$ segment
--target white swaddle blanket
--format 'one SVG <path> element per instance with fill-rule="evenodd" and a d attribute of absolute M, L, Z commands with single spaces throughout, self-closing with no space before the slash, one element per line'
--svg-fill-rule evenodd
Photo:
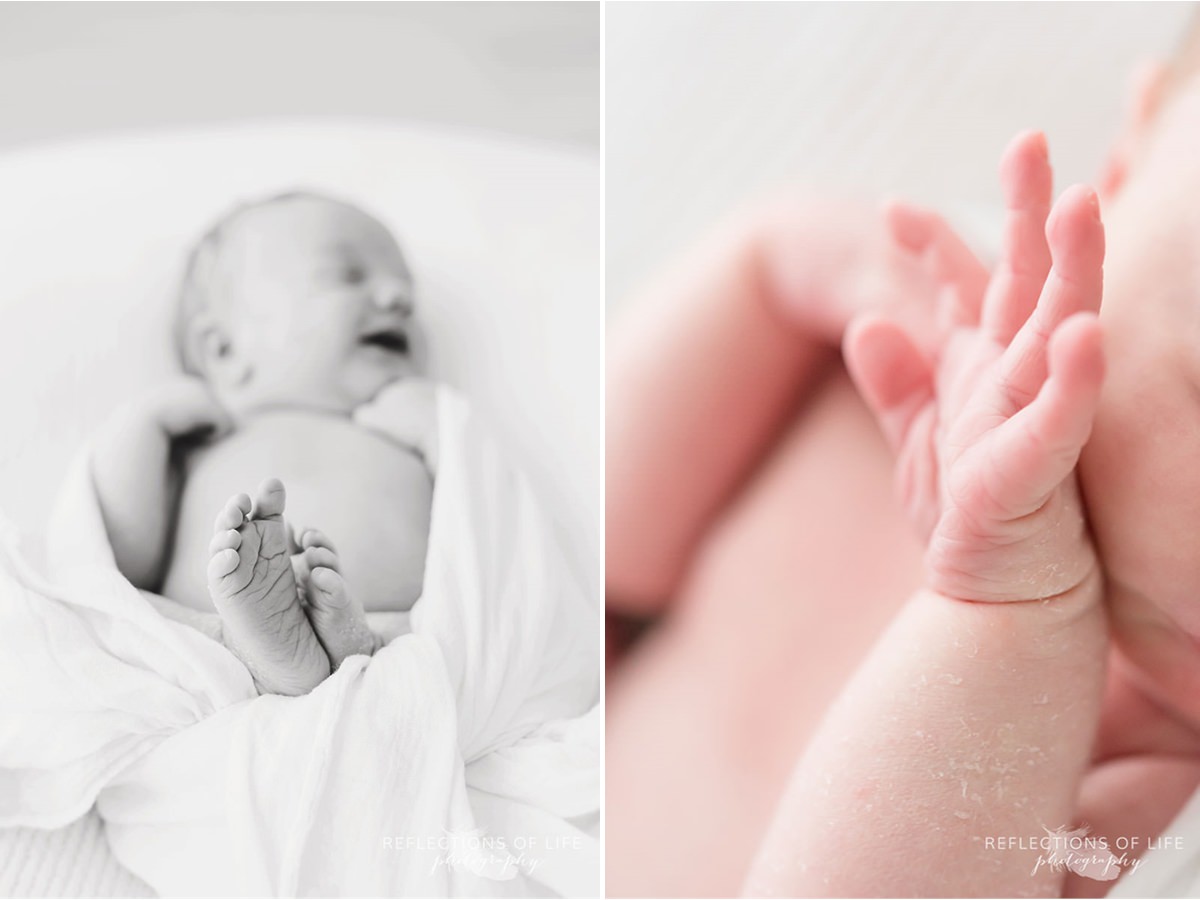
<path fill-rule="evenodd" d="M 556 546 L 554 532 L 522 477 L 507 465 L 460 398 L 441 388 L 438 401 L 439 460 L 423 593 L 412 611 L 411 630 L 371 657 L 352 657 L 306 697 L 257 696 L 246 668 L 217 642 L 164 616 L 116 570 L 84 453 L 68 479 L 51 541 L 71 559 L 49 582 L 23 560 L 11 527 L 0 538 L 0 825 L 64 826 L 97 804 L 117 859 L 164 896 L 521 896 L 598 894 L 601 725 L 598 704 L 600 670 L 598 613 Z M 357 413 L 362 424 L 388 430 L 378 403 Z"/>

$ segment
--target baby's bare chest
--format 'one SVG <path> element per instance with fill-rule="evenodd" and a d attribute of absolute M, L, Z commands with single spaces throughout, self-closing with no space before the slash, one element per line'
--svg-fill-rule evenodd
<path fill-rule="evenodd" d="M 198 451 L 185 460 L 174 551 L 165 589 L 168 595 L 199 608 L 209 608 L 204 576 L 213 519 L 227 498 L 242 491 L 252 495 L 257 485 L 268 476 L 281 478 L 287 490 L 286 521 L 296 528 L 313 527 L 323 531 L 336 545 L 347 584 L 369 610 L 408 610 L 419 596 L 423 579 L 432 497 L 432 480 L 424 463 L 413 452 L 346 419 L 303 413 L 275 413 L 258 418 L 221 442 Z"/>

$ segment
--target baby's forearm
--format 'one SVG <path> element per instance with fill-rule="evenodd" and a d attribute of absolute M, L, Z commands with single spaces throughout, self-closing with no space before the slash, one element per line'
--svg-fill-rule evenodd
<path fill-rule="evenodd" d="M 133 584 L 141 589 L 157 590 L 164 574 L 172 497 L 170 478 L 170 439 L 156 423 L 147 419 L 131 418 L 112 423 L 96 445 L 92 460 L 92 473 L 107 532 L 119 570 Z"/>
<path fill-rule="evenodd" d="M 1087 765 L 1100 708 L 1107 634 L 1097 574 L 1066 596 L 1022 603 L 969 603 L 922 591 L 909 602 L 838 700 L 805 753 L 746 886 L 751 895 L 806 896 L 1060 896 L 1064 872 L 1037 865 L 1040 851 L 1003 848 L 1004 838 L 1044 838 L 1044 829 L 1072 825 L 1079 782 Z"/>

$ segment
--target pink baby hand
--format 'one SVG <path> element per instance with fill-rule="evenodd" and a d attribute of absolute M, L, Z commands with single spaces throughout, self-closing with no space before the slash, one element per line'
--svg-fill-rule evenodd
<path fill-rule="evenodd" d="M 936 283 L 941 285 L 938 301 L 940 324 L 943 331 L 959 325 L 972 325 L 978 322 L 984 294 L 989 282 L 989 273 L 973 252 L 937 213 L 905 202 L 894 200 L 884 205 L 884 218 L 890 235 L 895 244 L 922 264 Z"/>
<path fill-rule="evenodd" d="M 976 313 L 956 290 L 946 302 L 957 305 L 946 317 L 951 323 L 934 355 L 925 353 L 902 327 L 879 316 L 859 318 L 846 335 L 845 354 L 852 375 L 898 453 L 898 482 L 906 510 L 928 542 L 927 562 L 931 588 L 950 596 L 971 600 L 1021 600 L 1047 598 L 1073 589 L 1095 569 L 1095 557 L 1088 536 L 1073 470 L 1094 418 L 1104 373 L 1101 333 L 1097 315 L 1101 296 L 1104 238 L 1095 193 L 1083 186 L 1067 190 L 1046 222 L 1039 200 L 1050 173 L 1040 142 L 1024 135 L 1011 144 L 1002 166 L 1010 213 L 1005 258 L 987 286 Z"/>

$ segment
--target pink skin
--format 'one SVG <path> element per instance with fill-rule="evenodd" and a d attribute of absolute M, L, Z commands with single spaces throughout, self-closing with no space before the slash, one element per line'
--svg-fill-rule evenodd
<path fill-rule="evenodd" d="M 1200 181 L 1194 150 L 1200 131 L 1200 84 L 1194 79 L 1177 87 L 1166 107 L 1160 98 L 1153 124 L 1138 131 L 1127 179 L 1112 199 L 1107 217 L 1124 252 L 1110 261 L 1104 316 L 1109 325 L 1112 374 L 1092 440 L 1080 463 L 1096 537 L 1108 571 L 1115 636 L 1126 666 L 1122 671 L 1159 704 L 1194 728 L 1200 728 L 1200 607 L 1196 602 L 1196 586 L 1200 584 L 1200 553 L 1196 552 L 1195 530 L 1200 518 L 1200 471 L 1194 463 L 1200 450 L 1200 358 L 1195 337 L 1200 320 L 1200 258 L 1195 237 L 1200 224 L 1194 200 Z"/>
<path fill-rule="evenodd" d="M 899 455 L 899 487 L 909 516 L 927 543 L 928 586 L 948 596 L 972 600 L 1035 599 L 1023 574 L 1043 555 L 1047 533 L 1061 525 L 1068 509 L 1079 519 L 1070 531 L 1070 544 L 1039 565 L 1053 565 L 1053 577 L 1037 587 L 1039 598 L 1070 591 L 1097 567 L 1079 512 L 1081 506 L 1074 478 L 1066 479 L 1090 430 L 1104 370 L 1098 321 L 1104 241 L 1096 195 L 1084 187 L 1067 191 L 1045 225 L 1026 212 L 1030 202 L 1019 186 L 1010 192 L 1011 218 L 1045 239 L 1018 234 L 980 306 L 954 299 L 953 327 L 946 331 L 936 360 L 927 359 L 904 328 L 883 316 L 868 314 L 852 323 L 845 341 L 847 362 L 858 386 Z M 1007 163 L 1027 149 L 1019 139 L 1006 156 Z M 1054 259 L 1054 268 L 1042 267 L 1047 241 Z M 1025 270 L 1033 277 L 1012 278 L 1009 273 Z"/>
<path fill-rule="evenodd" d="M 793 766 L 831 702 L 921 574 L 920 551 L 888 500 L 886 476 L 893 464 L 832 361 L 831 350 L 848 316 L 828 298 L 839 289 L 837 273 L 806 262 L 814 257 L 893 275 L 895 262 L 870 226 L 849 225 L 845 207 L 829 228 L 816 227 L 827 208 L 791 204 L 791 212 L 763 214 L 720 238 L 645 296 L 637 321 L 613 335 L 609 387 L 609 610 L 663 616 L 659 628 L 610 669 L 608 716 L 608 884 L 611 895 L 719 895 L 737 892 Z M 1180 587 L 1198 583 L 1200 556 L 1191 552 L 1200 430 L 1193 332 L 1200 267 L 1194 264 L 1200 170 L 1192 161 L 1200 130 L 1200 97 L 1194 83 L 1179 91 L 1166 112 L 1143 100 L 1103 182 L 1109 241 L 1104 306 L 1109 374 L 1080 470 L 1092 527 L 1108 571 L 1117 645 L 1094 761 L 1080 792 L 1079 813 L 1100 835 L 1157 834 L 1200 778 L 1195 706 L 1197 668 Z M 907 266 L 896 293 L 918 322 L 947 284 L 969 310 L 987 276 L 935 216 L 899 204 L 887 216 L 898 245 L 925 257 L 944 287 L 926 290 Z M 1031 152 L 1001 173 L 1008 190 L 1027 181 L 1026 213 L 1009 216 L 1009 248 L 1036 239 L 1037 205 L 1049 211 L 1049 176 Z M 1068 894 L 1102 896 L 1110 884 L 1070 878 Z M 1013 270 L 1007 281 L 1036 283 L 1037 271 Z M 924 350 L 933 344 L 933 324 L 912 336 Z M 709 371 L 728 374 L 721 386 L 705 381 Z M 1009 252 L 1005 258 L 1032 262 L 1037 254 Z M 790 400 L 808 397 L 797 418 Z"/>
<path fill-rule="evenodd" d="M 908 514 L 927 544 L 925 588 L 903 609 L 811 740 L 783 799 L 746 888 L 754 896 L 907 896 L 1048 894 L 1061 892 L 1065 874 L 1044 868 L 1030 876 L 1036 854 L 991 854 L 974 839 L 981 834 L 1029 834 L 1045 823 L 1070 823 L 1099 715 L 1106 642 L 1099 567 L 1086 526 L 1074 471 L 1099 401 L 1105 365 L 1098 319 L 1104 240 L 1096 195 L 1086 187 L 1066 191 L 1046 223 L 1035 213 L 1045 178 L 1009 180 L 1010 231 L 1005 260 L 984 293 L 942 291 L 948 309 L 933 358 L 927 358 L 904 328 L 878 314 L 866 313 L 852 323 L 845 340 L 847 362 L 863 395 L 899 452 L 899 479 Z M 1040 136 L 1022 136 L 1010 145 L 1003 169 L 1049 170 Z M 937 853 L 938 866 L 910 865 Z M 915 828 L 902 842 L 886 837 Z M 1029 716 L 1040 702 L 1047 713 Z"/>
<path fill-rule="evenodd" d="M 890 504 L 890 455 L 844 375 L 829 383 L 843 327 L 855 313 L 885 295 L 873 287 L 903 280 L 922 298 L 935 290 L 906 253 L 896 253 L 874 210 L 788 200 L 754 212 L 703 246 L 634 302 L 637 313 L 609 338 L 606 440 L 606 575 L 609 612 L 639 616 L 658 614 L 662 623 L 626 657 L 609 667 L 606 722 L 607 890 L 613 896 L 727 896 L 737 892 L 784 784 L 814 723 L 920 573 L 919 550 L 907 525 Z M 855 616 L 831 616 L 815 598 L 841 595 L 854 603 Z M 879 566 L 847 566 L 838 550 L 853 545 Z M 808 394 L 804 415 L 793 423 L 797 399 Z M 833 459 L 842 478 L 829 478 Z"/>

